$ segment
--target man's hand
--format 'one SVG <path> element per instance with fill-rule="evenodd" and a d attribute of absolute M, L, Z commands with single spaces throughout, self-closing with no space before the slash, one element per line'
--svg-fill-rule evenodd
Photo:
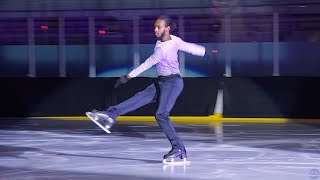
<path fill-rule="evenodd" d="M 208 61 L 207 62 L 208 66 L 209 64 L 217 66 L 218 61 L 217 60 L 217 56 L 218 50 L 214 49 L 209 49 L 207 48 L 205 52 L 204 58 Z"/>
<path fill-rule="evenodd" d="M 218 52 L 216 51 L 218 50 L 210 49 L 206 49 L 204 57 L 209 59 L 213 59 L 214 57 L 214 53 Z"/>
<path fill-rule="evenodd" d="M 118 78 L 114 86 L 114 88 L 117 88 L 121 85 L 126 83 L 126 81 L 127 83 L 129 79 L 130 79 L 128 75 L 123 75 L 125 76 L 120 76 L 122 77 Z"/>

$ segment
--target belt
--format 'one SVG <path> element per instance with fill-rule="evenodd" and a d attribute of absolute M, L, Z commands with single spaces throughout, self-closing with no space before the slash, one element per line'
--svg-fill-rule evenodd
<path fill-rule="evenodd" d="M 158 76 L 158 78 L 161 78 L 159 79 L 164 78 L 168 78 L 177 77 L 181 77 L 180 74 L 170 74 L 172 75 L 162 76 Z"/>

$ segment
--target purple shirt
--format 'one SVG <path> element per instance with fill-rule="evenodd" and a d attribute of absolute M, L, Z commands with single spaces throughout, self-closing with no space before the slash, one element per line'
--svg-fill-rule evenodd
<path fill-rule="evenodd" d="M 128 74 L 131 78 L 137 77 L 140 74 L 148 69 L 154 65 L 156 65 L 156 69 L 158 76 L 167 76 L 173 74 L 180 74 L 179 64 L 178 57 L 178 52 L 179 50 L 188 53 L 199 56 L 204 56 L 205 54 L 205 47 L 193 43 L 189 43 L 184 41 L 180 38 L 176 36 L 170 34 L 171 40 L 165 41 L 166 42 L 157 41 L 154 49 L 154 53 L 143 63 L 133 70 Z"/>

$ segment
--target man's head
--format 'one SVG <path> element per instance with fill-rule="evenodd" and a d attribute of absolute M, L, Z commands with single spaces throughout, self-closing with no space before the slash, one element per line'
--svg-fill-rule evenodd
<path fill-rule="evenodd" d="M 159 16 L 155 22 L 154 27 L 155 27 L 154 32 L 155 32 L 155 36 L 160 40 L 164 40 L 166 38 L 170 37 L 170 30 L 173 30 L 175 27 L 175 23 L 173 23 L 170 17 L 166 16 Z"/>

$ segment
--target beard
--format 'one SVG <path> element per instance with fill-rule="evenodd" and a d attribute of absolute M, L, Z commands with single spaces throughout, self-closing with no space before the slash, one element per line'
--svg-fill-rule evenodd
<path fill-rule="evenodd" d="M 157 40 L 162 40 L 165 35 L 165 32 L 163 32 L 159 35 L 161 36 L 157 36 Z"/>

